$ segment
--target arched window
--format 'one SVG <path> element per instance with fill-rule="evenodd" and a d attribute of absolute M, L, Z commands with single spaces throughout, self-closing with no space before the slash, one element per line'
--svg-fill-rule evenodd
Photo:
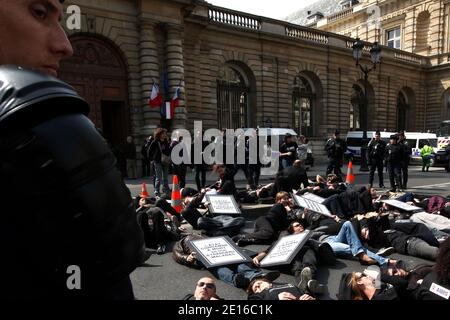
<path fill-rule="evenodd" d="M 428 43 L 430 27 L 430 15 L 428 11 L 424 11 L 419 14 L 417 18 L 416 35 L 416 43 L 415 47 L 414 52 L 418 54 L 427 55 L 428 53 L 429 43 Z"/>
<path fill-rule="evenodd" d="M 314 103 L 316 95 L 312 87 L 310 82 L 305 76 L 299 75 L 294 78 L 293 95 L 292 93 L 293 103 L 293 113 L 292 126 L 299 134 L 307 136 L 313 136 L 314 131 L 313 124 L 313 112 Z"/>
<path fill-rule="evenodd" d="M 407 129 L 408 118 L 408 111 L 409 107 L 406 96 L 405 95 L 402 91 L 400 91 L 397 98 L 397 129 L 398 131 Z"/>
<path fill-rule="evenodd" d="M 247 116 L 249 104 L 249 96 L 250 88 L 241 72 L 235 67 L 228 65 L 224 65 L 219 71 L 217 79 L 217 119 L 219 128 L 227 128 L 232 129 L 248 127 L 248 118 Z"/>

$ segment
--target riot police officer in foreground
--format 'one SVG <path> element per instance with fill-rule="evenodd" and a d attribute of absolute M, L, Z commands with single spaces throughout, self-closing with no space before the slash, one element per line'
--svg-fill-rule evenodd
<path fill-rule="evenodd" d="M 383 169 L 384 158 L 386 146 L 386 143 L 381 139 L 381 135 L 380 131 L 376 131 L 374 139 L 371 140 L 368 146 L 367 157 L 370 167 L 370 174 L 369 181 L 371 189 L 373 184 L 374 178 L 374 174 L 376 170 L 378 170 L 379 184 L 379 188 L 384 188 Z"/>
<path fill-rule="evenodd" d="M 395 192 L 397 191 L 401 192 L 403 189 L 401 175 L 402 162 L 404 158 L 404 150 L 402 146 L 398 144 L 398 139 L 399 139 L 397 135 L 390 135 L 390 142 L 386 148 L 385 157 L 388 169 L 390 182 L 391 186 L 391 192 Z"/>
<path fill-rule="evenodd" d="M 408 143 L 406 139 L 405 133 L 404 131 L 400 131 L 398 135 L 399 137 L 399 145 L 401 145 L 403 149 L 404 157 L 402 161 L 401 168 L 401 177 L 402 181 L 403 189 L 407 189 L 408 177 L 408 167 L 410 162 L 412 150 Z"/>
<path fill-rule="evenodd" d="M 343 164 L 343 157 L 347 149 L 347 145 L 345 141 L 340 138 L 340 132 L 336 129 L 332 137 L 326 142 L 325 149 L 329 160 L 326 173 L 327 177 L 332 171 L 338 176 L 342 177 L 341 168 Z"/>
<path fill-rule="evenodd" d="M 68 85 L 56 78 L 61 58 L 72 55 L 72 48 L 59 22 L 62 15 L 61 1 L 49 0 L 45 2 L 26 0 L 1 2 L 0 11 L 0 146 L 0 251 L 3 257 L 0 266 L 1 299 L 65 299 L 69 298 L 130 299 L 134 298 L 129 274 L 142 262 L 144 255 L 143 237 L 137 223 L 130 193 L 115 166 L 116 160 L 107 144 L 87 117 L 89 110 L 87 103 Z M 10 64 L 23 66 L 6 66 Z"/>

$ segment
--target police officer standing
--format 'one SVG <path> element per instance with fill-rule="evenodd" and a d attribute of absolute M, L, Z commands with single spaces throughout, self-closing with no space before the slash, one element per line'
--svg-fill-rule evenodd
<path fill-rule="evenodd" d="M 340 138 L 340 132 L 337 130 L 334 131 L 333 137 L 328 140 L 325 146 L 325 150 L 329 159 L 326 173 L 327 177 L 332 171 L 338 176 L 342 177 L 341 168 L 343 164 L 343 158 L 344 154 L 347 150 L 347 145 L 345 141 Z"/>
<path fill-rule="evenodd" d="M 402 162 L 404 158 L 404 150 L 402 146 L 398 143 L 398 139 L 399 139 L 397 135 L 390 135 L 390 143 L 386 146 L 385 159 L 386 159 L 391 187 L 391 192 L 402 191 L 403 188 L 402 183 L 401 176 Z"/>
<path fill-rule="evenodd" d="M 401 170 L 401 174 L 403 189 L 407 189 L 408 175 L 408 167 L 410 162 L 411 154 L 412 151 L 410 146 L 409 146 L 405 136 L 405 132 L 403 130 L 399 132 L 399 144 L 403 149 L 404 157 L 402 161 Z"/>
<path fill-rule="evenodd" d="M 371 140 L 368 146 L 367 157 L 369 161 L 370 169 L 370 175 L 369 179 L 370 187 L 372 187 L 374 178 L 375 171 L 378 170 L 379 184 L 379 188 L 384 188 L 383 170 L 383 166 L 386 144 L 382 139 L 381 141 L 381 136 L 380 131 L 376 131 L 375 138 Z"/>

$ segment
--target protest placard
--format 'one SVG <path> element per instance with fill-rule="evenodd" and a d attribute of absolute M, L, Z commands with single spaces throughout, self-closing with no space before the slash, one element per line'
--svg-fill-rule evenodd
<path fill-rule="evenodd" d="M 301 233 L 287 236 L 283 237 L 276 242 L 271 249 L 267 255 L 261 260 L 260 265 L 263 267 L 279 265 L 283 265 L 291 263 L 294 258 L 312 234 L 310 230 L 306 230 Z"/>
<path fill-rule="evenodd" d="M 218 266 L 235 264 L 240 263 L 251 262 L 251 258 L 245 253 L 227 236 L 220 237 L 217 237 L 202 239 L 191 241 L 188 244 L 193 252 L 197 253 L 197 258 L 203 263 L 206 268 L 209 268 Z"/>
<path fill-rule="evenodd" d="M 410 212 L 419 210 L 423 210 L 423 209 L 406 203 L 401 201 L 395 200 L 383 200 L 381 201 L 391 206 Z"/>
<path fill-rule="evenodd" d="M 333 218 L 333 216 L 326 206 L 322 204 L 317 202 L 298 195 L 293 195 L 295 201 L 299 207 L 305 208 L 313 212 L 319 213 L 328 217 Z"/>
<path fill-rule="evenodd" d="M 209 208 L 211 213 L 216 214 L 223 214 L 240 215 L 241 213 L 240 209 L 232 195 L 206 195 L 207 202 L 209 202 Z"/>

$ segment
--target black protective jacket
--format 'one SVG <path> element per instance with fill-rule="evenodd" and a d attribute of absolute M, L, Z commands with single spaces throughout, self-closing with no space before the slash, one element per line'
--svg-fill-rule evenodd
<path fill-rule="evenodd" d="M 144 250 L 143 237 L 138 225 L 130 193 L 115 165 L 116 159 L 107 144 L 87 116 L 89 108 L 70 86 L 52 77 L 14 67 L 0 67 L 0 115 L 0 250 L 2 257 L 0 268 L 0 282 L 2 286 L 2 296 L 8 299 L 123 298 L 132 298 L 132 293 L 123 291 L 123 284 L 129 283 L 129 275 L 142 261 Z M 75 268 L 80 270 L 81 289 L 69 290 L 70 275 L 76 275 Z"/>

